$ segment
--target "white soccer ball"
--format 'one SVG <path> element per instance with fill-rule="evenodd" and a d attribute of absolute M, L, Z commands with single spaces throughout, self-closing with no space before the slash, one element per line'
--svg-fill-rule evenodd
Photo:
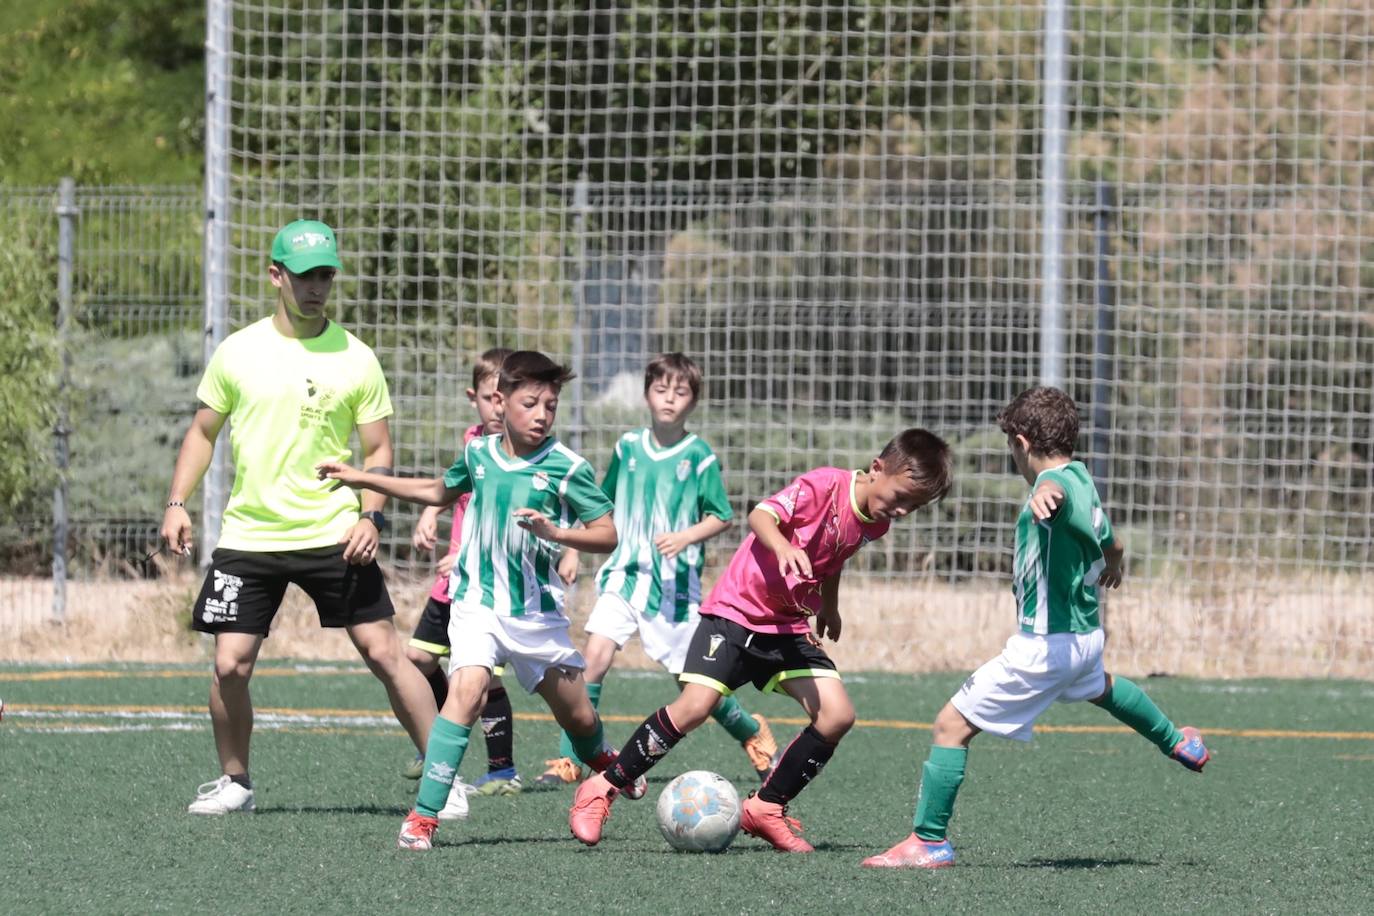
<path fill-rule="evenodd" d="M 657 816 L 660 829 L 668 843 L 678 851 L 721 852 L 728 847 L 738 832 L 740 821 L 740 801 L 736 790 L 728 780 L 716 773 L 698 770 L 684 773 L 672 780 L 662 791 L 657 802 Z"/>

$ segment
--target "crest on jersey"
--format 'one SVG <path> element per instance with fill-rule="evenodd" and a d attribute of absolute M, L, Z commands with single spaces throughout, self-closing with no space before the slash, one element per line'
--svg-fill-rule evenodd
<path fill-rule="evenodd" d="M 691 463 L 690 459 L 683 459 L 676 465 L 676 477 L 680 482 L 686 480 L 691 470 Z"/>
<path fill-rule="evenodd" d="M 636 470 L 637 465 L 637 461 L 635 457 L 631 456 L 628 460 L 628 471 L 632 473 Z"/>
<path fill-rule="evenodd" d="M 717 651 L 720 646 L 724 641 L 724 636 L 718 635 L 710 635 L 709 640 L 707 658 L 714 658 Z"/>
<path fill-rule="evenodd" d="M 477 480 L 481 480 L 485 478 L 486 474 L 485 466 L 478 464 L 474 470 L 474 476 Z"/>
<path fill-rule="evenodd" d="M 542 471 L 537 471 L 533 476 L 532 481 L 532 485 L 535 490 L 542 491 L 548 488 L 549 482 L 548 474 Z"/>

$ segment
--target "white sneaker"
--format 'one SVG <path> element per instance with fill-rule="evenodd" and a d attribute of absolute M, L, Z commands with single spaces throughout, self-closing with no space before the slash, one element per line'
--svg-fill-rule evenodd
<path fill-rule="evenodd" d="M 234 812 L 244 812 L 251 813 L 255 811 L 254 794 L 251 789 L 247 789 L 234 782 L 228 775 L 223 775 L 214 782 L 203 784 L 197 789 L 197 798 L 188 807 L 188 813 L 203 815 L 222 815 Z"/>
<path fill-rule="evenodd" d="M 438 813 L 437 817 L 440 821 L 463 820 L 469 816 L 469 807 L 468 794 L 473 791 L 473 787 L 455 778 L 445 805 Z"/>

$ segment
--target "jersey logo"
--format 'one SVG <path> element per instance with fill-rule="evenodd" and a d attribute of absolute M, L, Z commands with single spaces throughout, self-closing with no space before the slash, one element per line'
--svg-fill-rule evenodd
<path fill-rule="evenodd" d="M 691 470 L 691 463 L 689 459 L 682 459 L 676 467 L 676 477 L 681 482 L 686 480 Z"/>
<path fill-rule="evenodd" d="M 478 465 L 474 471 L 474 477 L 478 480 L 483 480 L 486 475 L 485 465 Z"/>
<path fill-rule="evenodd" d="M 299 425 L 300 429 L 307 429 L 312 425 L 321 426 L 326 424 L 335 394 L 335 390 L 306 376 L 305 381 L 306 402 L 300 406 Z"/>
<path fill-rule="evenodd" d="M 720 635 L 713 635 L 709 637 L 708 653 L 706 657 L 709 659 L 714 659 L 716 653 L 720 646 L 724 641 L 724 637 Z"/>
<path fill-rule="evenodd" d="M 635 457 L 631 456 L 628 461 L 627 467 L 628 471 L 632 473 L 636 470 L 637 466 L 637 461 Z"/>
<path fill-rule="evenodd" d="M 533 476 L 532 481 L 532 485 L 535 490 L 542 491 L 548 487 L 549 483 L 549 478 L 546 472 L 538 471 Z"/>

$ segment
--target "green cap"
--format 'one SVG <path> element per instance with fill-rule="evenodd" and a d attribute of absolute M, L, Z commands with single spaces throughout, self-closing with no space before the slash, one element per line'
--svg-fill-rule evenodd
<path fill-rule="evenodd" d="M 326 266 L 342 270 L 338 256 L 335 236 L 331 228 L 323 222 L 312 220 L 298 220 L 288 224 L 277 233 L 272 246 L 271 258 L 275 262 L 279 262 L 294 274 L 303 274 L 317 267 Z"/>

